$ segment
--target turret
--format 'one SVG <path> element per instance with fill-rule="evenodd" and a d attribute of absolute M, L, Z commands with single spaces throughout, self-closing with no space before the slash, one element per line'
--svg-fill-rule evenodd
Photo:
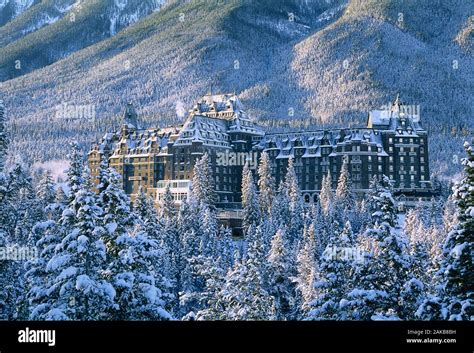
<path fill-rule="evenodd" d="M 123 125 L 127 125 L 128 129 L 133 129 L 135 130 L 139 129 L 137 114 L 134 107 L 132 103 L 128 103 L 125 109 L 125 111 L 123 117 Z"/>

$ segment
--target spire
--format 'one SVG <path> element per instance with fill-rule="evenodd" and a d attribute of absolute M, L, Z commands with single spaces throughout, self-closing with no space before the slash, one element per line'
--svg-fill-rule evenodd
<path fill-rule="evenodd" d="M 137 129 L 139 128 L 138 123 L 137 114 L 134 107 L 132 103 L 131 102 L 127 104 L 123 117 L 123 123 L 124 125 L 128 125 L 129 128 Z"/>
<path fill-rule="evenodd" d="M 400 112 L 400 106 L 401 104 L 399 94 L 398 92 L 395 100 L 392 105 L 392 109 L 391 110 L 395 112 Z"/>

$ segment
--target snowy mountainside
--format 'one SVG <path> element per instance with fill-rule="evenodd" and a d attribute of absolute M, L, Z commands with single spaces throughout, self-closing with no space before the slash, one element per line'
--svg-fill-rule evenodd
<path fill-rule="evenodd" d="M 225 2 L 167 1 L 160 9 L 112 36 L 75 50 L 74 54 L 52 64 L 33 71 L 5 82 L 1 92 L 8 108 L 14 134 L 18 137 L 12 146 L 13 151 L 28 151 L 27 160 L 38 161 L 64 158 L 63 149 L 54 147 L 75 138 L 86 147 L 103 133 L 117 127 L 125 104 L 130 101 L 135 103 L 144 126 L 173 125 L 183 120 L 176 113 L 176 106 L 190 107 L 193 102 L 211 89 L 215 92 L 237 92 L 249 114 L 271 129 L 302 128 L 329 126 L 365 125 L 367 111 L 390 103 L 399 92 L 404 103 L 420 106 L 423 125 L 430 131 L 431 139 L 440 143 L 430 145 L 434 171 L 448 175 L 459 171 L 459 166 L 452 168 L 452 156 L 462 154 L 462 142 L 472 129 L 474 78 L 474 59 L 467 49 L 472 48 L 471 18 L 474 12 L 474 3 L 455 0 L 442 1 L 437 8 L 432 1 L 423 0 L 412 2 L 398 0 L 302 1 L 258 1 L 236 0 Z M 39 53 L 46 38 L 54 38 L 63 48 L 84 42 L 78 33 L 78 41 L 71 41 L 70 29 L 51 37 L 45 37 L 46 30 L 61 25 L 59 21 L 25 37 L 39 36 L 26 53 Z M 55 119 L 55 107 L 64 104 L 94 107 L 97 119 L 68 121 Z M 88 35 L 97 36 L 112 29 L 109 22 Z M 12 42 L 7 48 L 19 53 Z M 89 18 L 84 18 L 85 23 L 95 23 Z M 118 2 L 117 8 L 122 8 L 125 2 Z"/>
<path fill-rule="evenodd" d="M 20 76 L 34 70 L 51 64 L 81 49 L 114 35 L 121 30 L 160 9 L 165 0 L 121 0 L 107 1 L 93 0 L 85 2 L 78 2 L 74 0 L 47 0 L 33 6 L 11 21 L 0 28 L 0 45 L 5 46 L 0 53 L 0 81 Z M 20 70 L 11 63 L 21 59 L 22 63 Z"/>
<path fill-rule="evenodd" d="M 0 45 L 4 46 L 21 38 L 28 34 L 36 31 L 59 20 L 62 16 L 70 10 L 76 0 L 46 0 L 48 1 L 43 1 L 29 8 L 13 20 L 1 27 L 0 28 Z"/>
<path fill-rule="evenodd" d="M 10 21 L 21 14 L 35 4 L 39 2 L 39 0 L 0 0 L 0 26 Z"/>

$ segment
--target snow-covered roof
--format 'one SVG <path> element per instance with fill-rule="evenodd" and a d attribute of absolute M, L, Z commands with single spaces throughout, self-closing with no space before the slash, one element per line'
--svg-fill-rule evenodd
<path fill-rule="evenodd" d="M 216 94 L 215 95 L 209 94 L 204 96 L 195 103 L 194 108 L 190 110 L 190 114 L 208 115 L 219 114 L 224 116 L 226 115 L 221 113 L 232 113 L 240 111 L 243 111 L 243 106 L 236 94 Z"/>

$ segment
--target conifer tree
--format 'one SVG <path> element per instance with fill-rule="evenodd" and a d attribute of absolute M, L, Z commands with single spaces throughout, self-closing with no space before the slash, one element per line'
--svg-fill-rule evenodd
<path fill-rule="evenodd" d="M 446 313 L 445 318 L 451 320 L 474 320 L 474 263 L 473 259 L 474 249 L 474 149 L 467 141 L 464 145 L 467 156 L 462 162 L 464 169 L 464 177 L 453 189 L 454 200 L 457 212 L 458 224 L 449 232 L 443 247 L 443 260 L 440 271 L 442 274 L 442 299 L 446 307 Z"/>
<path fill-rule="evenodd" d="M 177 214 L 177 213 L 174 200 L 173 195 L 171 191 L 170 184 L 168 183 L 165 188 L 165 192 L 161 201 L 159 204 L 159 214 L 160 218 L 166 220 L 170 222 L 174 222 L 176 220 Z"/>
<path fill-rule="evenodd" d="M 43 316 L 48 320 L 97 320 L 103 317 L 103 313 L 109 312 L 116 307 L 114 302 L 115 291 L 110 282 L 103 279 L 101 273 L 106 267 L 106 248 L 99 236 L 104 233 L 100 218 L 102 211 L 97 205 L 97 197 L 92 190 L 92 183 L 86 174 L 80 178 L 86 181 L 81 184 L 74 184 L 78 179 L 70 182 L 75 186 L 71 189 L 76 191 L 67 209 L 63 213 L 61 223 L 64 233 L 61 242 L 55 249 L 55 253 L 46 266 L 46 271 L 51 272 L 53 278 L 51 286 L 48 290 L 48 297 L 53 299 L 50 310 Z M 75 174 L 70 174 L 75 178 Z"/>
<path fill-rule="evenodd" d="M 269 217 L 271 214 L 273 201 L 275 192 L 275 181 L 272 175 L 271 170 L 271 164 L 267 151 L 262 152 L 262 153 L 258 169 L 258 184 L 259 190 L 260 212 L 263 217 Z"/>
<path fill-rule="evenodd" d="M 297 275 L 292 278 L 296 285 L 296 289 L 298 294 L 297 298 L 298 312 L 298 318 L 305 318 L 310 308 L 310 303 L 313 301 L 315 293 L 314 288 L 314 282 L 317 270 L 317 263 L 315 257 L 315 249 L 314 226 L 312 223 L 309 229 L 305 231 L 305 235 L 298 251 L 296 261 Z"/>
<path fill-rule="evenodd" d="M 352 193 L 352 185 L 348 169 L 348 162 L 345 161 L 342 165 L 341 171 L 339 177 L 336 190 L 335 197 L 337 207 L 342 211 L 354 208 L 355 199 Z"/>
<path fill-rule="evenodd" d="M 332 214 L 332 210 L 334 197 L 332 189 L 332 185 L 331 176 L 329 170 L 327 176 L 323 176 L 322 182 L 322 186 L 321 191 L 319 196 L 320 202 L 320 204 L 325 216 Z"/>
<path fill-rule="evenodd" d="M 374 185 L 369 201 L 373 208 L 372 219 L 372 224 L 363 235 L 358 237 L 358 248 L 364 250 L 364 261 L 357 263 L 355 270 L 355 287 L 347 295 L 347 301 L 344 300 L 344 315 L 350 318 L 358 320 L 383 319 L 396 319 L 403 315 L 400 305 L 400 293 L 408 279 L 407 275 L 410 263 L 406 251 L 406 244 L 399 234 L 393 230 L 396 223 L 394 204 L 388 180 L 385 176 L 380 185 Z"/>
<path fill-rule="evenodd" d="M 212 174 L 212 170 L 210 167 L 210 161 L 209 157 L 206 152 L 198 161 L 197 159 L 194 169 L 192 185 L 192 191 L 198 203 L 198 204 L 203 203 L 207 205 L 212 208 L 215 207 L 215 203 L 217 202 L 217 196 L 215 192 L 214 180 L 214 176 Z"/>
<path fill-rule="evenodd" d="M 50 204 L 53 204 L 56 196 L 56 192 L 54 188 L 54 183 L 52 179 L 51 174 L 48 170 L 45 170 L 41 179 L 36 189 L 36 193 L 37 197 L 40 201 L 43 207 L 43 208 Z"/>
<path fill-rule="evenodd" d="M 295 303 L 294 288 L 294 284 L 291 280 L 292 274 L 292 261 L 291 261 L 284 230 L 279 229 L 272 239 L 270 251 L 268 257 L 268 266 L 267 270 L 269 278 L 269 293 L 274 297 L 276 314 L 277 320 L 290 320 L 294 318 L 294 307 Z"/>
<path fill-rule="evenodd" d="M 140 230 L 135 233 L 124 233 L 117 238 L 117 242 L 122 248 L 118 254 L 119 262 L 119 270 L 114 274 L 113 283 L 117 293 L 116 301 L 118 305 L 118 310 L 114 311 L 113 319 L 124 320 L 168 320 L 173 318 L 168 310 L 170 305 L 171 296 L 170 289 L 171 285 L 166 277 L 162 273 L 155 270 L 155 264 L 162 255 L 158 242 L 148 236 L 145 230 Z"/>
<path fill-rule="evenodd" d="M 82 158 L 77 142 L 70 142 L 70 152 L 68 155 L 69 163 L 69 167 L 67 170 L 67 182 L 69 190 L 68 201 L 69 203 L 73 201 L 77 192 L 78 192 L 81 187 L 83 183 L 82 172 L 83 174 L 83 162 Z"/>
<path fill-rule="evenodd" d="M 102 225 L 105 231 L 101 238 L 106 246 L 109 257 L 115 257 L 118 253 L 119 247 L 116 243 L 116 239 L 130 230 L 135 223 L 134 215 L 131 211 L 131 204 L 128 195 L 123 191 L 121 178 L 119 174 L 112 169 L 108 169 L 105 171 L 101 171 L 101 182 L 99 186 L 98 202 L 103 212 L 101 216 Z"/>
<path fill-rule="evenodd" d="M 294 161 L 292 157 L 288 161 L 287 174 L 286 172 L 285 182 L 286 188 L 288 193 L 290 222 L 288 226 L 289 245 L 293 246 L 303 229 L 304 223 L 303 219 L 304 213 L 304 207 L 302 201 L 301 192 L 298 184 L 298 180 L 296 174 L 294 166 Z"/>
<path fill-rule="evenodd" d="M 319 263 L 319 268 L 314 285 L 315 291 L 315 299 L 311 304 L 311 310 L 308 315 L 309 318 L 315 320 L 343 320 L 348 319 L 340 312 L 340 306 L 350 285 L 353 256 L 351 247 L 353 236 L 351 226 L 349 221 L 347 221 L 342 232 L 333 237 L 321 257 Z"/>
<path fill-rule="evenodd" d="M 222 314 L 222 319 L 229 320 L 274 320 L 276 316 L 273 297 L 266 291 L 262 271 L 262 261 L 263 255 L 261 249 L 261 236 L 257 227 L 250 227 L 248 237 L 249 241 L 247 258 L 242 262 L 237 262 L 233 269 L 228 272 L 226 277 L 226 281 L 218 296 L 219 303 L 226 303 L 225 311 Z"/>
<path fill-rule="evenodd" d="M 257 224 L 260 219 L 260 212 L 259 208 L 258 197 L 255 184 L 252 173 L 247 162 L 243 168 L 242 187 L 242 197 L 243 219 L 242 223 L 243 225 L 244 232 L 246 232 L 252 224 Z"/>
<path fill-rule="evenodd" d="M 2 100 L 0 100 L 0 173 L 4 172 L 5 163 L 8 147 L 9 142 L 6 127 L 6 121 L 5 108 Z"/>

